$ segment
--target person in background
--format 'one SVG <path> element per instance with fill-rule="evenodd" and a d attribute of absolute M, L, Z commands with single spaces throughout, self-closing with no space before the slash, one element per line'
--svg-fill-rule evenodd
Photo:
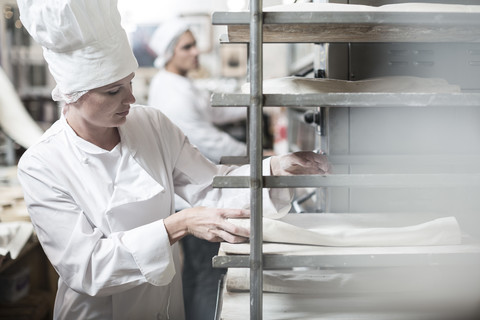
<path fill-rule="evenodd" d="M 199 51 L 195 37 L 186 22 L 177 17 L 162 23 L 153 34 L 149 44 L 150 48 L 157 54 L 155 65 L 159 70 L 152 80 L 149 89 L 148 105 L 158 108 L 173 122 L 181 129 L 202 154 L 215 163 L 219 163 L 222 156 L 241 156 L 247 154 L 246 144 L 237 140 L 225 132 L 219 129 L 216 125 L 235 121 L 246 118 L 246 108 L 213 108 L 210 104 L 210 92 L 197 88 L 193 80 L 189 78 L 189 74 L 199 68 Z M 212 268 L 212 258 L 218 253 L 219 243 L 210 242 L 193 236 L 186 236 L 181 240 L 184 262 L 182 274 L 186 320 L 194 320 L 213 319 L 215 315 L 218 287 L 219 281 L 227 269 Z M 176 204 L 177 210 L 185 207 L 184 202 L 177 198 Z"/>
<path fill-rule="evenodd" d="M 199 69 L 199 51 L 196 40 L 187 23 L 178 18 L 165 21 L 155 30 L 149 43 L 150 48 L 157 54 L 155 65 L 159 70 L 150 83 L 148 101 L 148 105 L 159 109 L 187 135 L 192 143 L 209 159 L 215 163 L 219 163 L 222 156 L 247 156 L 246 144 L 237 140 L 215 126 L 245 119 L 247 114 L 245 108 L 212 108 L 210 102 L 210 93 L 197 87 L 192 79 L 188 77 L 191 72 Z"/>
<path fill-rule="evenodd" d="M 33 38 L 42 45 L 45 58 L 56 83 L 51 97 L 66 104 L 61 116 L 22 156 L 18 164 L 18 175 L 32 223 L 43 249 L 59 276 L 53 319 L 184 319 L 184 314 L 178 241 L 188 234 L 210 241 L 242 242 L 249 238 L 249 230 L 234 226 L 227 218 L 248 218 L 248 190 L 213 189 L 211 185 L 213 176 L 247 175 L 250 167 L 215 165 L 201 154 L 181 131 L 157 109 L 135 104 L 131 83 L 138 65 L 121 24 L 116 0 L 45 0 L 18 0 L 21 21 Z M 264 174 L 287 174 L 324 173 L 328 166 L 326 158 L 307 152 L 274 157 L 264 160 Z M 289 189 L 264 190 L 264 215 L 289 205 Z M 191 207 L 175 213 L 174 194 L 180 195 Z"/>

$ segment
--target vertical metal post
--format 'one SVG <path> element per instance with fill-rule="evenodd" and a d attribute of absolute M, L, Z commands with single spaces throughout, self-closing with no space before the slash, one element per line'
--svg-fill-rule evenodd
<path fill-rule="evenodd" d="M 326 78 L 327 76 L 326 71 L 325 44 L 321 43 L 316 43 L 314 46 L 314 62 L 313 60 L 314 74 L 314 78 Z M 319 107 L 317 110 L 321 118 L 320 131 L 317 131 L 317 136 L 319 144 L 317 145 L 317 149 L 325 153 L 329 153 L 327 141 L 328 141 L 327 131 L 328 111 L 328 107 Z M 330 208 L 327 203 L 328 199 L 328 188 L 317 188 L 315 192 L 315 211 L 323 213 L 328 212 Z M 315 3 L 325 3 L 330 1 L 324 0 L 311 0 Z"/>
<path fill-rule="evenodd" d="M 323 106 L 321 107 L 317 107 L 317 111 L 320 116 L 320 126 L 316 129 L 317 137 L 317 150 L 319 150 L 323 153 L 329 155 L 329 114 L 330 108 L 327 106 Z M 328 187 L 321 187 L 316 189 L 315 200 L 315 212 L 323 213 L 330 212 L 330 200 L 329 193 L 330 191 Z"/>
<path fill-rule="evenodd" d="M 250 265 L 250 319 L 261 320 L 263 312 L 263 258 L 262 245 L 263 241 L 262 218 L 262 192 L 263 188 L 262 165 L 262 121 L 263 93 L 263 16 L 262 10 L 263 6 L 262 0 L 251 0 L 250 5 L 250 39 L 249 54 L 250 58 L 249 62 L 250 70 L 250 101 L 249 114 L 250 122 L 249 139 L 250 143 L 249 148 L 250 168 L 251 166 L 250 179 L 251 212 Z"/>

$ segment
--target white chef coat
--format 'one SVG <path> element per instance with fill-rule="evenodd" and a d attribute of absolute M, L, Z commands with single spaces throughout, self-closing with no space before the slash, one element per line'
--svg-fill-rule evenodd
<path fill-rule="evenodd" d="M 198 147 L 201 152 L 208 158 L 218 164 L 222 156 L 242 156 L 247 155 L 246 144 L 238 141 L 223 131 L 218 129 L 214 124 L 218 125 L 239 120 L 246 118 L 246 108 L 217 108 L 211 107 L 209 93 L 196 87 L 191 79 L 162 69 L 155 75 L 150 84 L 148 104 L 153 107 L 158 108 L 168 116 L 188 137 L 192 144 Z"/>
<path fill-rule="evenodd" d="M 193 206 L 224 207 L 235 208 L 248 207 L 249 189 L 214 189 L 210 186 L 214 175 L 249 175 L 249 167 L 216 166 L 206 159 L 188 141 L 181 131 L 156 109 L 142 106 L 132 106 L 125 124 L 119 128 L 122 143 L 109 152 L 78 137 L 62 116 L 42 137 L 40 141 L 27 150 L 19 161 L 18 178 L 23 188 L 29 213 L 43 249 L 60 276 L 54 314 L 55 319 L 184 319 L 178 245 L 171 246 L 162 220 L 174 212 L 173 198 L 175 192 Z M 273 203 L 279 208 L 288 205 L 291 198 L 285 195 L 285 189 L 272 189 L 264 202 L 264 214 L 275 211 Z M 269 160 L 264 161 L 264 175 L 269 175 Z"/>

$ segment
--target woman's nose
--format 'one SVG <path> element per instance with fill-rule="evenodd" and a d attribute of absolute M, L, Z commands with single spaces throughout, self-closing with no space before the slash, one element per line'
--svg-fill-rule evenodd
<path fill-rule="evenodd" d="M 133 90 L 131 88 L 127 93 L 125 98 L 124 101 L 125 104 L 131 104 L 136 102 L 136 99 L 133 94 Z"/>

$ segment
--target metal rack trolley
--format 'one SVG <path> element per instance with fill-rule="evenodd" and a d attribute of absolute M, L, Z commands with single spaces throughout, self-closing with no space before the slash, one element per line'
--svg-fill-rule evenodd
<path fill-rule="evenodd" d="M 343 107 L 373 107 L 378 106 L 435 108 L 454 104 L 460 107 L 480 107 L 480 93 L 431 94 L 427 93 L 325 93 L 300 95 L 284 94 L 263 94 L 262 44 L 269 42 L 327 42 L 331 43 L 354 42 L 480 42 L 480 13 L 370 12 L 262 12 L 262 0 L 250 0 L 250 12 L 217 12 L 213 14 L 212 24 L 229 26 L 228 36 L 221 41 L 230 43 L 245 42 L 249 43 L 250 94 L 213 94 L 212 106 L 249 106 L 249 156 L 251 172 L 249 177 L 215 177 L 214 187 L 251 188 L 251 234 L 250 255 L 236 256 L 216 256 L 213 261 L 214 267 L 250 267 L 250 319 L 262 319 L 263 269 L 319 265 L 326 262 L 334 264 L 347 257 L 318 256 L 272 257 L 262 255 L 262 188 L 355 186 L 414 186 L 418 187 L 441 186 L 480 186 L 480 174 L 368 175 L 357 175 L 353 174 L 324 176 L 262 177 L 261 115 L 263 106 L 319 106 L 328 108 Z M 428 262 L 414 253 L 412 257 L 425 263 L 431 263 L 432 258 L 441 260 L 452 253 L 445 252 L 429 256 Z M 353 261 L 362 264 L 362 256 L 356 256 Z M 475 262 L 479 254 L 475 248 Z"/>

